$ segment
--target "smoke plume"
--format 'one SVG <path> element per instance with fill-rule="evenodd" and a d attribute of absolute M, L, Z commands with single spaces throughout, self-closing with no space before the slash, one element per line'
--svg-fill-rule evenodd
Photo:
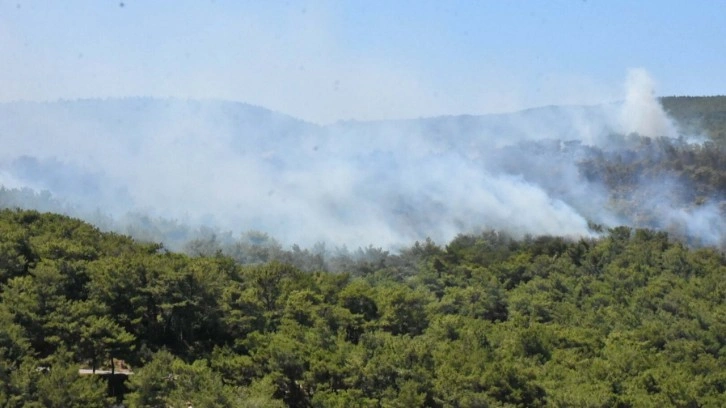
<path fill-rule="evenodd" d="M 646 70 L 639 68 L 630 70 L 627 77 L 625 101 L 622 107 L 621 116 L 623 133 L 635 133 L 648 137 L 656 137 L 660 136 L 671 137 L 677 137 L 675 125 L 665 112 L 655 97 L 655 83 Z"/>
<path fill-rule="evenodd" d="M 635 224 L 637 212 L 654 208 L 648 225 L 665 228 L 686 224 L 689 232 L 709 244 L 723 243 L 726 227 L 715 206 L 701 206 L 697 211 L 660 194 L 657 206 L 645 200 L 630 200 L 631 213 L 613 205 L 612 192 L 601 179 L 586 176 L 586 163 L 594 157 L 621 157 L 631 132 L 650 137 L 678 137 L 677 130 L 654 96 L 653 82 L 644 70 L 632 70 L 627 77 L 624 102 L 585 107 L 550 107 L 500 115 L 452 116 L 399 121 L 341 122 L 324 127 L 246 104 L 229 102 L 139 98 L 0 104 L 0 183 L 7 189 L 25 189 L 23 206 L 48 207 L 35 192 L 48 191 L 58 208 L 122 232 L 134 232 L 124 221 L 190 225 L 191 230 L 204 226 L 237 233 L 256 229 L 271 235 L 284 244 L 309 246 L 321 241 L 333 245 L 399 247 L 428 237 L 444 243 L 458 234 L 492 228 L 518 235 L 545 234 L 575 237 L 596 235 L 589 225 Z M 649 180 L 634 184 L 634 189 L 648 188 L 674 180 Z M 179 228 L 162 239 L 179 240 Z"/>

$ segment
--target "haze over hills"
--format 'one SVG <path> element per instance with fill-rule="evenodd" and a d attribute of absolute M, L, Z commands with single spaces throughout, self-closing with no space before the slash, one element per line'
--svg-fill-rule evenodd
<path fill-rule="evenodd" d="M 592 106 L 546 107 L 507 114 L 450 116 L 392 121 L 344 122 L 321 126 L 255 106 L 235 102 L 140 98 L 0 104 L 0 182 L 4 187 L 0 204 L 66 212 L 123 232 L 141 231 L 127 226 L 143 218 L 148 223 L 173 220 L 172 237 L 147 226 L 148 238 L 174 244 L 190 238 L 197 227 L 207 226 L 224 231 L 260 230 L 287 244 L 309 245 L 321 241 L 354 247 L 372 245 L 393 248 L 429 237 L 441 243 L 459 234 L 491 228 L 518 234 L 546 234 L 578 237 L 598 234 L 593 224 L 609 227 L 623 224 L 663 229 L 700 244 L 724 246 L 725 208 L 723 128 L 717 128 L 725 111 L 722 98 L 689 99 L 664 98 L 669 117 L 647 87 L 636 79 L 623 102 Z M 709 152 L 714 158 L 706 165 L 682 162 L 677 170 L 674 160 Z"/>

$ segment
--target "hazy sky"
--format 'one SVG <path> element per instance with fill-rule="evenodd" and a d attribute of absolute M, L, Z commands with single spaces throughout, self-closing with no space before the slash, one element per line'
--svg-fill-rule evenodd
<path fill-rule="evenodd" d="M 595 103 L 621 98 L 627 69 L 645 67 L 657 81 L 656 92 L 660 95 L 726 94 L 726 9 L 721 1 L 371 1 L 152 1 L 126 0 L 0 1 L 0 101 L 70 99 L 92 97 L 145 96 L 195 98 L 221 98 L 260 105 L 315 122 L 327 123 L 342 119 L 372 119 L 428 116 L 439 114 L 502 112 L 549 104 Z"/>

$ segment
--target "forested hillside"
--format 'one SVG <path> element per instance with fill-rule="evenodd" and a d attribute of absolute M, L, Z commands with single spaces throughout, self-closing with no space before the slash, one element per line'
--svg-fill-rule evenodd
<path fill-rule="evenodd" d="M 659 99 L 667 113 L 681 125 L 685 132 L 694 134 L 702 133 L 706 136 L 722 146 L 726 145 L 726 96 L 722 95 L 718 96 L 696 96 L 664 97 Z"/>
<path fill-rule="evenodd" d="M 506 115 L 462 116 L 379 122 L 348 122 L 322 127 L 244 104 L 142 100 L 0 105 L 4 135 L 12 136 L 0 162 L 0 208 L 0 242 L 0 407 L 104 407 L 117 402 L 129 407 L 250 407 L 413 407 L 557 406 L 561 407 L 722 406 L 726 389 L 726 192 L 725 97 L 668 97 L 659 100 L 678 128 L 678 135 L 650 137 L 616 130 L 615 106 L 542 108 Z M 42 142 L 47 132 L 73 136 L 78 152 Z M 202 208 L 201 221 L 230 216 L 221 223 L 188 220 L 178 214 Z M 81 215 L 95 225 L 62 215 L 15 209 L 26 208 Z M 133 203 L 148 193 L 151 201 Z"/>
<path fill-rule="evenodd" d="M 301 251 L 287 263 L 275 262 L 244 266 L 222 255 L 193 257 L 168 252 L 161 245 L 141 244 L 64 216 L 27 211 L 2 210 L 0 220 L 0 407 L 105 407 L 115 400 L 131 407 L 276 407 L 418 407 L 538 407 L 642 407 L 647 406 L 722 407 L 726 390 L 726 259 L 714 249 L 692 249 L 669 239 L 667 233 L 621 227 L 608 230 L 602 238 L 574 240 L 546 236 L 517 239 L 494 231 L 460 236 L 444 246 L 422 241 L 395 254 L 369 249 L 377 258 L 340 259 L 325 272 L 314 266 L 315 255 Z M 133 370 L 127 381 L 109 388 L 104 377 L 78 374 L 79 367 L 102 369 L 112 365 Z"/>

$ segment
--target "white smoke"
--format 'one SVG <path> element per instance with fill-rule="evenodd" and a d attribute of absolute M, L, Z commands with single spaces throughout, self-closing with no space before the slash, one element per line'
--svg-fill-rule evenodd
<path fill-rule="evenodd" d="M 505 115 L 447 117 L 405 121 L 342 123 L 331 126 L 318 126 L 244 104 L 135 98 L 35 104 L 0 104 L 0 143 L 8 147 L 0 153 L 0 179 L 10 186 L 43 189 L 87 212 L 109 214 L 120 220 L 131 210 L 195 225 L 210 225 L 225 231 L 262 230 L 287 245 L 295 243 L 308 247 L 319 241 L 352 247 L 372 245 L 392 248 L 429 237 L 446 243 L 460 233 L 493 228 L 516 234 L 591 236 L 588 221 L 612 226 L 629 221 L 611 207 L 608 192 L 599 182 L 584 180 L 577 163 L 595 146 L 607 147 L 611 132 L 636 133 L 646 136 L 676 136 L 674 126 L 654 97 L 652 80 L 644 70 L 632 70 L 628 76 L 624 104 L 597 107 L 545 108 Z M 659 214 L 665 225 L 702 219 L 692 229 L 713 226 L 713 211 L 690 212 L 667 204 Z M 723 238 L 711 228 L 706 231 L 709 243 Z"/>
<path fill-rule="evenodd" d="M 655 95 L 655 82 L 646 70 L 641 68 L 629 70 L 625 86 L 626 90 L 625 101 L 621 109 L 621 132 L 625 134 L 636 133 L 642 136 L 651 137 L 677 137 L 677 132 L 674 123 L 667 115 Z"/>

